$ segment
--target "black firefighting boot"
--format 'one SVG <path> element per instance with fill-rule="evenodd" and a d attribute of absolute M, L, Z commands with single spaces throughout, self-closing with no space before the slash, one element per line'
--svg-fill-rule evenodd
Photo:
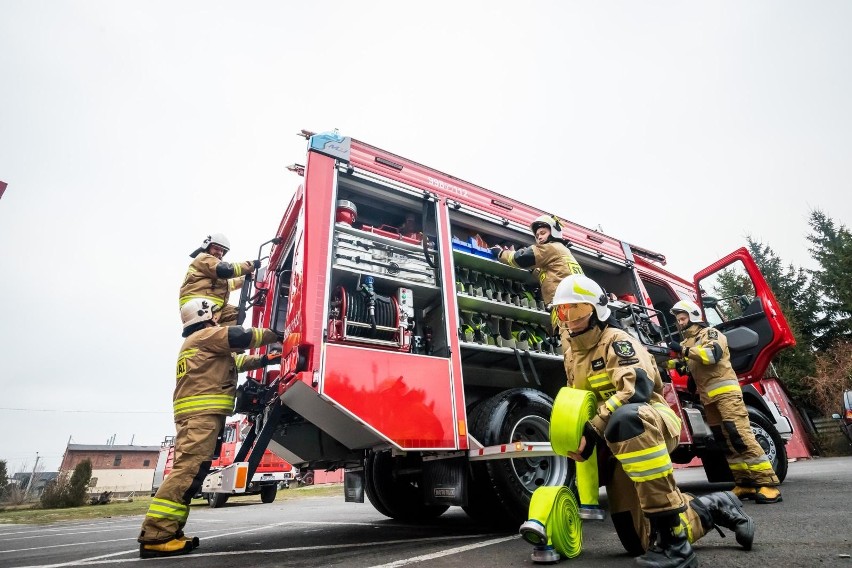
<path fill-rule="evenodd" d="M 697 558 L 688 540 L 686 529 L 677 512 L 651 518 L 652 531 L 651 538 L 655 541 L 646 553 L 635 559 L 637 565 L 644 568 L 688 568 L 697 566 Z"/>
<path fill-rule="evenodd" d="M 741 502 L 732 492 L 718 492 L 695 498 L 689 504 L 697 513 L 705 530 L 720 526 L 734 531 L 737 543 L 741 545 L 745 550 L 751 550 L 755 531 L 755 524 L 752 518 L 743 512 Z"/>
<path fill-rule="evenodd" d="M 193 544 L 192 540 L 183 540 L 183 538 L 175 538 L 167 542 L 155 544 L 140 544 L 140 558 L 146 559 L 151 558 L 165 557 L 186 554 L 193 550 Z"/>

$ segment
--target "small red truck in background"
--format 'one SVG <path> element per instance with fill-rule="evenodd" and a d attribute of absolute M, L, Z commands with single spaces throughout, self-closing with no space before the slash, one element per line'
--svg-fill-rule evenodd
<path fill-rule="evenodd" d="M 270 503 L 274 501 L 279 487 L 288 487 L 290 482 L 294 479 L 299 470 L 267 449 L 263 455 L 253 476 L 247 486 L 244 494 L 260 494 L 263 503 Z M 211 474 L 221 470 L 234 463 L 235 458 L 245 437 L 244 429 L 251 426 L 245 418 L 227 422 L 223 434 L 219 455 L 212 463 Z M 174 436 L 167 436 L 162 443 L 152 486 L 152 495 L 154 495 L 164 479 L 171 471 L 174 458 Z M 212 508 L 223 506 L 229 497 L 228 493 L 206 492 L 203 486 L 197 497 L 204 497 Z"/>

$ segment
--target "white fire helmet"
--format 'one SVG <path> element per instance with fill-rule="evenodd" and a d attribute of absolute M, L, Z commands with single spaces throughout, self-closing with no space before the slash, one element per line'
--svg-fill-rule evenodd
<path fill-rule="evenodd" d="M 181 308 L 181 314 L 184 330 L 188 327 L 192 325 L 213 319 L 213 314 L 217 307 L 214 303 L 209 300 L 201 298 L 195 298 L 186 302 Z"/>
<path fill-rule="evenodd" d="M 550 215 L 541 215 L 534 220 L 530 225 L 533 235 L 535 235 L 537 229 L 542 226 L 549 228 L 551 237 L 555 239 L 562 239 L 562 227 L 558 219 Z"/>
<path fill-rule="evenodd" d="M 194 258 L 200 253 L 206 251 L 208 247 L 212 244 L 218 245 L 228 252 L 230 248 L 230 243 L 228 238 L 223 233 L 213 233 L 207 236 L 206 236 L 199 248 L 189 255 Z"/>
<path fill-rule="evenodd" d="M 562 304 L 583 303 L 591 304 L 595 310 L 598 320 L 603 321 L 607 320 L 611 313 L 608 307 L 608 298 L 601 286 L 587 276 L 580 274 L 572 274 L 561 281 L 556 289 L 553 300 L 554 306 Z"/>
<path fill-rule="evenodd" d="M 671 308 L 670 313 L 675 316 L 679 312 L 683 312 L 688 314 L 690 323 L 700 323 L 703 321 L 700 308 L 694 302 L 687 300 L 680 300 Z"/>

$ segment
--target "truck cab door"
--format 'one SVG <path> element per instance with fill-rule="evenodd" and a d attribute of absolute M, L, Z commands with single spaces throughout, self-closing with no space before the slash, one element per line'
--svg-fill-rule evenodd
<path fill-rule="evenodd" d="M 748 382 L 761 379 L 774 356 L 783 349 L 795 344 L 792 332 L 781 310 L 775 297 L 746 248 L 740 248 L 696 274 L 694 282 L 708 323 L 725 334 L 728 341 L 732 365 L 739 378 Z"/>

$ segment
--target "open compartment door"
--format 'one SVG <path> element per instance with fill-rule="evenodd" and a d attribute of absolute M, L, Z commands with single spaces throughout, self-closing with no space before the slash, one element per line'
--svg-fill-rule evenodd
<path fill-rule="evenodd" d="M 762 378 L 772 358 L 781 350 L 795 344 L 792 332 L 782 313 L 775 297 L 746 248 L 740 248 L 695 275 L 695 285 L 708 323 L 725 334 L 730 349 L 732 366 L 740 378 L 750 381 Z"/>

